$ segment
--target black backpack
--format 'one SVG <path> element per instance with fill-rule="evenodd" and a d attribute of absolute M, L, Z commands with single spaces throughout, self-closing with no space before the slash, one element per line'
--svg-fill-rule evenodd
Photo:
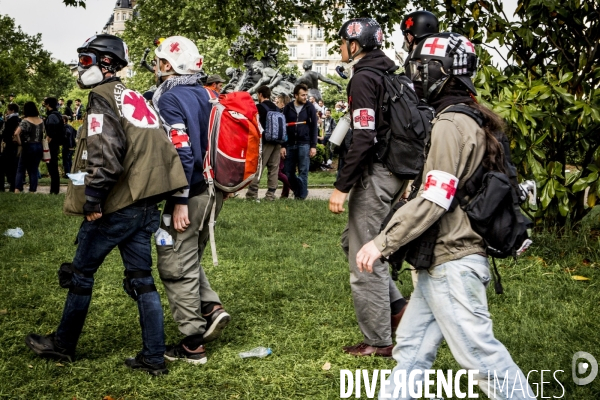
<path fill-rule="evenodd" d="M 516 257 L 531 244 L 527 231 L 533 224 L 521 211 L 520 205 L 526 198 L 518 184 L 516 168 L 511 159 L 509 141 L 503 131 L 496 134 L 504 150 L 504 166 L 506 173 L 484 169 L 482 164 L 456 193 L 454 200 L 448 212 L 453 212 L 458 205 L 467 213 L 472 229 L 483 238 L 486 246 L 486 254 L 492 257 L 495 275 L 495 289 L 498 294 L 504 293 L 494 258 Z M 431 266 L 433 251 L 439 231 L 439 221 L 434 224 L 419 237 L 396 251 L 385 259 L 392 265 L 392 276 L 396 277 L 404 259 L 416 269 L 427 269 Z M 463 113 L 471 117 L 482 127 L 484 122 L 482 114 L 476 110 L 465 105 L 455 105 L 447 108 L 445 112 Z M 394 213 L 407 202 L 401 199 L 392 209 L 382 223 L 381 230 L 383 230 Z M 422 170 L 409 199 L 415 198 L 420 185 Z"/>
<path fill-rule="evenodd" d="M 363 67 L 356 72 L 369 70 L 384 78 L 385 93 L 381 108 L 389 123 L 390 129 L 383 135 L 378 135 L 375 152 L 378 159 L 392 172 L 401 179 L 409 180 L 414 179 L 422 169 L 425 161 L 425 149 L 430 137 L 432 126 L 431 122 L 434 116 L 434 110 L 424 102 L 420 102 L 418 97 L 413 88 L 413 83 L 406 75 L 393 73 L 395 68 L 385 72 L 369 67 Z"/>
<path fill-rule="evenodd" d="M 500 258 L 516 257 L 520 252 L 525 250 L 520 247 L 531 244 L 527 242 L 528 238 L 527 230 L 534 225 L 521 211 L 520 205 L 526 197 L 522 193 L 517 180 L 517 170 L 511 159 L 509 141 L 504 132 L 499 132 L 495 135 L 504 149 L 504 168 L 506 173 L 496 171 L 486 170 L 481 164 L 457 193 L 455 200 L 469 217 L 473 230 L 483 238 L 487 246 L 486 251 L 489 256 Z M 481 127 L 483 124 L 483 117 L 476 109 L 463 105 L 455 105 L 448 108 L 445 112 L 457 112 L 471 116 Z"/>

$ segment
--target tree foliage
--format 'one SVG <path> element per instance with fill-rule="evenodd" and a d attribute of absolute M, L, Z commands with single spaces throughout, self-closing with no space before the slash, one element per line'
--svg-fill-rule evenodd
<path fill-rule="evenodd" d="M 53 61 L 49 52 L 43 49 L 40 34 L 32 36 L 25 33 L 16 25 L 14 20 L 8 16 L 0 16 L 0 72 L 0 93 L 6 94 L 13 92 L 18 94 L 29 95 L 39 100 L 46 96 L 62 96 L 74 86 L 75 81 L 70 74 L 68 65 L 60 61 Z"/>
<path fill-rule="evenodd" d="M 435 2 L 434 10 L 454 29 L 486 47 L 494 40 L 508 48 L 507 67 L 502 71 L 491 65 L 489 55 L 481 52 L 482 66 L 475 81 L 480 90 L 480 98 L 506 119 L 512 141 L 513 155 L 523 176 L 536 179 L 540 196 L 540 208 L 532 211 L 540 220 L 561 225 L 568 221 L 577 222 L 585 215 L 590 206 L 594 206 L 600 191 L 598 168 L 600 164 L 600 53 L 600 10 L 597 2 L 578 0 L 557 1 L 525 0 L 519 2 L 512 19 L 507 16 L 499 0 L 489 1 L 446 0 Z M 420 5 L 433 5 L 428 0 Z M 585 205 L 586 188 L 589 194 Z"/>

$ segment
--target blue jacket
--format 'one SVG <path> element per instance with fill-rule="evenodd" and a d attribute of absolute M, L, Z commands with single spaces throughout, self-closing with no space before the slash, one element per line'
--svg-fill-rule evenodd
<path fill-rule="evenodd" d="M 188 189 L 204 183 L 203 170 L 203 161 L 208 145 L 208 126 L 212 105 L 209 101 L 209 97 L 205 87 L 198 85 L 180 85 L 174 87 L 166 92 L 159 98 L 158 105 L 162 119 L 170 127 L 175 127 L 179 124 L 183 124 L 189 137 L 190 146 L 177 148 L 186 176 L 189 185 Z M 173 196 L 174 203 L 187 204 L 187 190 L 185 196 Z"/>
<path fill-rule="evenodd" d="M 318 120 L 315 107 L 308 100 L 304 105 L 299 114 L 296 111 L 293 100 L 284 107 L 283 113 L 288 124 L 290 123 L 307 121 L 306 124 L 287 126 L 288 142 L 282 145 L 282 147 L 291 146 L 297 144 L 310 144 L 310 148 L 316 148 L 318 132 Z"/>

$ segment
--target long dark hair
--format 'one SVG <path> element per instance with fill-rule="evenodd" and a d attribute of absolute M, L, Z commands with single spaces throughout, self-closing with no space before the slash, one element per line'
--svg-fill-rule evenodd
<path fill-rule="evenodd" d="M 462 102 L 481 113 L 483 117 L 483 127 L 486 137 L 486 151 L 482 163 L 487 170 L 506 172 L 504 166 L 504 150 L 500 141 L 505 130 L 505 124 L 502 118 L 490 109 L 476 102 L 476 100 L 468 94 L 467 87 L 461 83 L 458 79 L 450 78 L 441 91 L 438 98 L 448 96 L 469 97 L 469 99 Z"/>

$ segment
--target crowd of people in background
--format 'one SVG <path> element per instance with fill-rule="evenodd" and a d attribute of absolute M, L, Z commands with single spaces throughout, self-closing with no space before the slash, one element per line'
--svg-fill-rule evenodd
<path fill-rule="evenodd" d="M 80 99 L 70 100 L 65 102 L 63 98 L 46 97 L 39 107 L 32 101 L 25 101 L 21 106 L 17 104 L 15 95 L 11 93 L 5 103 L 4 96 L 0 96 L 0 130 L 1 134 L 0 169 L 0 190 L 18 193 L 22 192 L 26 181 L 29 181 L 29 192 L 37 192 L 38 181 L 41 177 L 40 164 L 42 160 L 46 161 L 47 171 L 50 177 L 50 194 L 58 194 L 60 190 L 60 177 L 66 178 L 71 169 L 73 155 L 76 145 L 77 130 L 73 125 L 81 125 L 84 108 Z M 62 158 L 62 175 L 59 169 L 59 158 Z M 44 160 L 44 150 L 50 156 Z M 44 149 L 44 140 L 48 148 Z"/>
<path fill-rule="evenodd" d="M 39 106 L 29 100 L 20 106 L 15 101 L 16 95 L 10 94 L 7 101 L 0 95 L 0 130 L 1 134 L 0 169 L 0 190 L 19 193 L 23 191 L 23 186 L 29 182 L 28 192 L 36 192 L 39 179 L 47 172 L 50 179 L 50 193 L 58 195 L 60 188 L 60 178 L 66 178 L 71 171 L 76 144 L 77 128 L 81 125 L 85 107 L 80 99 L 70 99 L 46 97 Z M 316 144 L 324 145 L 325 160 L 314 168 L 318 170 L 328 170 L 334 168 L 336 158 L 338 162 L 337 169 L 341 168 L 349 141 L 345 141 L 340 147 L 334 147 L 329 144 L 329 139 L 338 122 L 332 114 L 340 115 L 347 111 L 348 103 L 340 100 L 331 108 L 321 100 L 317 101 L 310 95 L 305 103 L 308 110 L 314 110 L 316 125 L 308 127 L 316 133 L 316 143 L 307 143 L 316 150 Z M 289 168 L 285 173 L 285 157 L 278 146 L 276 153 L 270 154 L 270 165 L 277 165 L 277 171 L 273 172 L 272 167 L 268 170 L 269 176 L 268 200 L 275 200 L 275 191 L 278 187 L 277 180 L 282 183 L 279 198 L 289 198 L 291 192 L 295 199 L 306 199 L 308 180 L 308 174 L 311 156 L 302 158 L 300 164 L 296 158 L 288 160 Z M 285 106 L 296 101 L 283 93 L 275 97 L 269 94 L 268 100 L 276 110 L 283 112 Z M 225 81 L 220 75 L 214 74 L 207 77 L 205 87 L 219 93 Z M 291 181 L 303 183 L 293 192 L 290 180 L 293 161 L 298 175 Z M 50 161 L 43 160 L 43 152 L 42 143 L 47 140 Z M 41 131 L 41 137 L 29 133 L 36 123 Z M 257 200 L 258 181 L 255 194 L 253 190 L 247 198 Z M 41 161 L 46 161 L 46 171 L 39 171 Z M 288 127 L 288 131 L 293 131 L 297 127 Z M 272 176 L 277 176 L 274 184 Z M 38 151 L 37 144 L 42 150 Z M 302 171 L 297 169 L 302 166 Z"/>

